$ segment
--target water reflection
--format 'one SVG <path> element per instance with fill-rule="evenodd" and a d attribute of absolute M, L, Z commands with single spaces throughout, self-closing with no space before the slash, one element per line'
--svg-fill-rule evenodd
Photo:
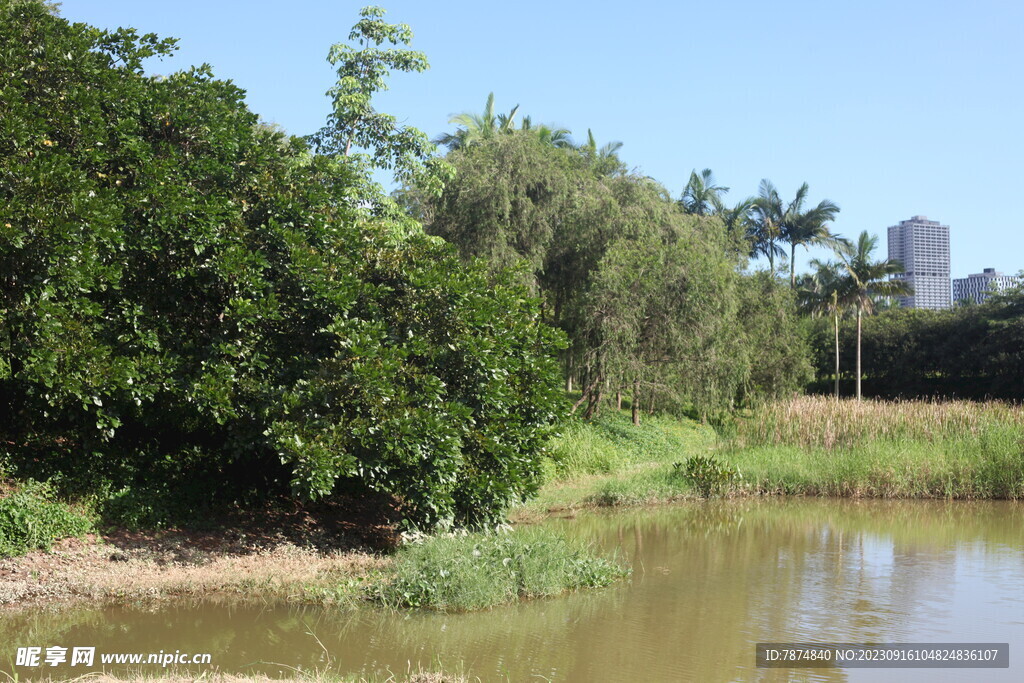
<path fill-rule="evenodd" d="M 7 645 L 0 655 L 0 669 L 10 671 L 17 645 L 95 645 L 99 652 L 210 652 L 220 670 L 288 676 L 295 670 L 330 667 L 347 672 L 403 672 L 411 665 L 463 670 L 486 680 L 526 680 L 538 676 L 557 681 L 728 681 L 963 680 L 966 672 L 927 670 L 759 670 L 754 667 L 754 643 L 768 641 L 871 642 L 1010 641 L 1012 662 L 1024 640 L 1024 506 L 1012 503 L 872 502 L 805 500 L 766 500 L 716 503 L 585 514 L 551 524 L 606 549 L 619 551 L 634 567 L 634 578 L 613 588 L 466 615 L 398 614 L 288 606 L 180 605 L 155 611 L 125 608 L 54 613 L 35 611 L 0 615 L 0 635 Z M 1012 670 L 978 670 L 975 679 L 1014 680 L 1021 676 Z M 54 675 L 81 675 L 84 669 L 54 669 Z"/>

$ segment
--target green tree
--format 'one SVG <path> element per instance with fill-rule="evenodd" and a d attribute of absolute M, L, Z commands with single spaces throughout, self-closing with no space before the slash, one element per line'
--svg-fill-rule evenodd
<path fill-rule="evenodd" d="M 456 124 L 457 128 L 454 133 L 444 133 L 437 137 L 434 142 L 447 147 L 451 150 L 468 147 L 478 142 L 490 139 L 499 134 L 509 133 L 515 130 L 515 117 L 518 111 L 519 105 L 514 106 L 508 114 L 496 114 L 494 107 L 494 93 L 490 92 L 487 98 L 483 112 L 479 114 L 465 112 L 453 116 L 449 119 L 449 123 Z"/>
<path fill-rule="evenodd" d="M 508 273 L 460 262 L 453 249 L 374 204 L 383 194 L 370 178 L 368 159 L 409 169 L 430 160 L 421 135 L 369 110 L 367 95 L 381 86 L 382 62 L 406 63 L 388 51 L 360 51 L 363 68 L 354 70 L 351 50 L 336 49 L 345 64 L 322 154 L 311 154 L 306 142 L 258 124 L 239 89 L 202 67 L 158 78 L 144 75 L 143 59 L 169 54 L 175 43 L 128 29 L 109 32 L 63 21 L 28 3 L 0 8 L 0 99 L 0 284 L 0 414 L 0 440 L 8 461 L 23 475 L 74 481 L 117 502 L 131 496 L 189 507 L 293 492 L 304 497 L 324 497 L 343 484 L 394 495 L 408 520 L 423 524 L 489 521 L 537 487 L 543 446 L 561 407 L 556 361 L 561 336 L 543 323 L 541 305 Z M 377 10 L 365 10 L 353 33 L 373 42 L 407 35 L 378 22 Z M 367 157 L 345 153 L 350 144 L 365 147 Z"/>
<path fill-rule="evenodd" d="M 812 208 L 804 209 L 809 186 L 805 182 L 797 191 L 795 198 L 786 208 L 783 218 L 781 234 L 781 239 L 790 244 L 790 264 L 791 286 L 796 288 L 795 255 L 797 246 L 831 246 L 838 239 L 831 232 L 828 225 L 840 211 L 839 207 L 829 200 L 823 200 Z"/>
<path fill-rule="evenodd" d="M 904 281 L 888 279 L 904 270 L 902 264 L 893 260 L 874 261 L 871 256 L 877 244 L 877 237 L 862 231 L 856 243 L 844 241 L 836 242 L 835 251 L 841 260 L 846 272 L 842 290 L 850 293 L 850 298 L 856 310 L 857 325 L 856 378 L 856 395 L 858 400 L 862 399 L 861 381 L 862 377 L 861 356 L 862 318 L 865 313 L 871 314 L 874 309 L 874 297 L 878 295 L 890 297 L 908 295 L 912 293 L 912 287 Z"/>
<path fill-rule="evenodd" d="M 705 168 L 699 175 L 693 169 L 687 184 L 678 203 L 686 213 L 703 216 L 710 215 L 722 206 L 721 195 L 726 194 L 730 188 L 714 185 L 713 171 L 709 168 Z"/>
<path fill-rule="evenodd" d="M 775 272 L 775 258 L 785 253 L 779 244 L 782 238 L 785 215 L 785 210 L 780 196 L 774 185 L 768 179 L 761 179 L 759 190 L 750 208 L 747 234 L 751 247 L 751 256 L 763 255 L 768 259 L 770 271 Z"/>
<path fill-rule="evenodd" d="M 326 94 L 332 101 L 332 111 L 325 126 L 308 138 L 317 153 L 350 156 L 356 148 L 364 150 L 369 167 L 393 171 L 398 182 L 410 182 L 416 179 L 419 186 L 438 193 L 448 175 L 448 168 L 431 157 L 436 149 L 425 134 L 413 127 L 400 125 L 394 115 L 376 111 L 372 103 L 375 94 L 388 89 L 387 79 L 393 70 L 404 72 L 421 72 L 430 68 L 426 56 L 421 52 L 397 47 L 408 45 L 414 36 L 408 24 L 390 24 L 381 19 L 387 11 L 377 6 L 366 6 L 360 12 L 360 19 L 349 33 L 349 40 L 357 44 L 337 43 L 329 49 L 328 62 L 336 68 L 338 81 Z M 386 44 L 394 47 L 380 47 Z"/>
<path fill-rule="evenodd" d="M 805 278 L 798 288 L 802 307 L 813 316 L 827 315 L 833 320 L 834 326 L 835 355 L 834 374 L 835 380 L 834 393 L 838 400 L 840 393 L 840 349 L 839 326 L 840 318 L 849 306 L 855 304 L 855 289 L 851 286 L 854 280 L 844 277 L 845 269 L 842 263 L 824 262 L 814 259 L 811 263 L 816 272 Z"/>
<path fill-rule="evenodd" d="M 592 131 L 588 128 L 587 135 L 587 141 L 578 147 L 581 153 L 590 160 L 596 172 L 602 176 L 612 176 L 624 173 L 626 168 L 617 155 L 624 143 L 618 141 L 613 141 L 599 147 Z"/>

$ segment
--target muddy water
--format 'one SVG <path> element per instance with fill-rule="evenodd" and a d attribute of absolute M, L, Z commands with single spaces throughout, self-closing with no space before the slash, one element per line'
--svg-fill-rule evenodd
<path fill-rule="evenodd" d="M 16 671 L 22 679 L 37 677 L 44 669 L 13 668 L 17 646 L 94 646 L 97 653 L 210 653 L 214 668 L 227 672 L 291 676 L 297 669 L 385 675 L 418 668 L 460 671 L 487 681 L 717 681 L 750 680 L 892 681 L 1024 680 L 1024 505 L 1011 503 L 863 502 L 820 500 L 772 500 L 678 506 L 580 515 L 550 524 L 620 555 L 634 567 L 633 578 L 613 588 L 464 615 L 352 611 L 276 605 L 163 607 L 152 611 L 137 608 L 0 614 L 0 671 Z M 871 642 L 1009 642 L 1010 670 L 868 669 L 767 670 L 754 667 L 755 643 L 767 641 Z M 44 668 L 54 678 L 82 675 L 87 666 Z M 160 674 L 160 666 L 133 667 L 149 675 Z"/>

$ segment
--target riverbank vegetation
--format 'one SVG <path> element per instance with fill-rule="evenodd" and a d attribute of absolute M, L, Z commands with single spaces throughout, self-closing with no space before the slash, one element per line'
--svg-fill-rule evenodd
<path fill-rule="evenodd" d="M 1024 405 L 999 402 L 859 401 L 816 397 L 800 397 L 731 413 L 713 427 L 692 421 L 658 417 L 635 428 L 624 414 L 604 414 L 595 420 L 573 424 L 553 445 L 552 454 L 575 466 L 554 467 L 552 478 L 536 498 L 517 512 L 525 519 L 542 511 L 558 511 L 584 506 L 631 505 L 715 496 L 794 495 L 870 498 L 1024 499 Z"/>
<path fill-rule="evenodd" d="M 503 509 L 536 490 L 541 452 L 562 407 L 556 359 L 562 336 L 544 322 L 541 305 L 510 272 L 460 262 L 453 249 L 404 216 L 369 177 L 374 168 L 393 170 L 402 179 L 417 177 L 424 192 L 445 175 L 424 135 L 372 110 L 370 99 L 389 70 L 421 70 L 427 66 L 419 52 L 377 49 L 382 43 L 406 45 L 409 27 L 385 23 L 378 8 L 365 8 L 348 44 L 330 53 L 339 76 L 328 126 L 306 141 L 262 125 L 244 103 L 243 91 L 202 67 L 158 77 L 144 74 L 143 60 L 170 56 L 175 41 L 126 29 L 103 31 L 62 20 L 34 2 L 0 4 L 0 29 L 10 48 L 0 55 L 2 178 L 0 326 L 0 459 L 15 478 L 47 480 L 67 495 L 97 497 L 106 520 L 146 525 L 204 517 L 220 505 L 245 505 L 288 493 L 305 500 L 328 497 L 339 488 L 358 487 L 399 498 L 406 521 L 418 525 L 482 524 L 500 519 Z"/>
<path fill-rule="evenodd" d="M 6 484 L 0 480 L 0 529 L 0 558 L 22 554 L 31 550 L 47 550 L 55 540 L 75 536 L 80 536 L 95 530 L 95 515 L 83 505 L 72 506 L 56 498 L 51 486 L 31 481 L 18 485 Z"/>
<path fill-rule="evenodd" d="M 1024 408 L 1018 404 L 968 402 L 964 401 L 840 402 L 824 398 L 803 398 L 792 401 L 769 404 L 730 423 L 731 433 L 720 449 L 721 458 L 743 471 L 745 485 L 754 493 L 897 498 L 1024 499 Z"/>
<path fill-rule="evenodd" d="M 491 528 L 508 514 L 726 495 L 782 493 L 815 495 L 1021 498 L 1021 409 L 1000 404 L 855 403 L 791 398 L 847 372 L 861 330 L 866 394 L 1023 397 L 1024 293 L 1015 291 L 955 312 L 882 311 L 892 262 L 863 275 L 856 263 L 874 266 L 866 233 L 854 248 L 829 230 L 840 208 L 828 199 L 812 205 L 806 182 L 788 204 L 769 180 L 750 198 L 728 207 L 711 171 L 694 172 L 679 198 L 619 159 L 620 143 L 573 142 L 570 132 L 495 111 L 493 95 L 482 113 L 455 116 L 441 155 L 425 135 L 371 106 L 390 71 L 423 71 L 427 57 L 410 49 L 410 27 L 385 22 L 382 8 L 364 8 L 348 42 L 329 51 L 338 77 L 324 128 L 299 138 L 267 126 L 245 104 L 243 91 L 203 66 L 158 77 L 145 74 L 143 62 L 172 55 L 176 41 L 128 29 L 105 31 L 67 22 L 36 2 L 0 2 L 0 33 L 11 38 L 0 62 L 0 197 L 0 485 L 0 555 L 12 555 L 94 531 L 213 525 L 224 514 L 268 506 L 304 512 L 319 503 L 376 500 L 392 512 L 387 529 Z M 507 536 L 439 537 L 348 573 L 303 535 L 295 560 L 314 571 L 295 580 L 202 556 L 223 579 L 194 573 L 149 585 L 159 596 L 251 590 L 261 580 L 269 596 L 345 600 L 374 567 L 378 599 L 387 604 L 461 609 L 608 582 L 620 570 L 554 539 L 517 532 Z M 98 572 L 61 595 L 141 594 L 147 573 Z M 834 245 L 847 270 L 797 278 L 797 245 Z M 35 597 L 39 583 L 24 577 L 8 594 Z M 857 285 L 854 300 L 827 289 L 844 279 Z M 371 177 L 390 171 L 398 188 L 391 196 Z M 107 558 L 113 567 L 136 559 L 117 550 Z M 769 270 L 751 270 L 750 258 L 768 259 Z"/>
<path fill-rule="evenodd" d="M 481 609 L 522 599 L 553 596 L 581 588 L 603 587 L 628 574 L 628 570 L 614 560 L 593 555 L 588 549 L 576 546 L 548 529 L 527 528 L 511 532 L 493 532 L 432 536 L 406 546 L 398 554 L 390 576 L 373 589 L 374 598 L 390 607 L 420 607 L 451 611 L 463 611 Z"/>

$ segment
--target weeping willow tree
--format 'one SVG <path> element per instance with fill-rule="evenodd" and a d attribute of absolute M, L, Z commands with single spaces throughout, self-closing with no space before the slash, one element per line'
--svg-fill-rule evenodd
<path fill-rule="evenodd" d="M 792 389 L 806 379 L 807 354 L 795 324 L 793 298 L 782 296 L 775 278 L 743 275 L 748 246 L 718 218 L 689 214 L 656 181 L 633 174 L 608 174 L 589 146 L 559 149 L 520 129 L 452 150 L 447 157 L 457 174 L 437 199 L 428 200 L 420 211 L 428 231 L 455 244 L 465 260 L 485 259 L 495 272 L 517 262 L 525 264 L 523 279 L 545 300 L 547 319 L 566 333 L 570 344 L 561 357 L 569 388 L 578 388 L 574 409 L 590 416 L 613 396 L 630 398 L 635 422 L 643 411 L 694 409 L 702 415 L 760 394 Z"/>

